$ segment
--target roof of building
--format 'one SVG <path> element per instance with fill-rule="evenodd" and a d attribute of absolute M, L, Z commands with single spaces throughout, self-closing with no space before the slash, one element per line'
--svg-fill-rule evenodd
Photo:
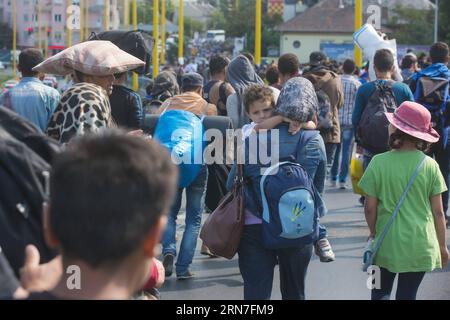
<path fill-rule="evenodd" d="M 354 5 L 348 5 L 344 0 L 345 8 L 339 8 L 340 0 L 323 0 L 318 3 L 301 14 L 286 22 L 278 26 L 278 30 L 282 32 L 300 32 L 323 33 L 354 33 Z M 434 5 L 428 0 L 385 0 L 381 3 L 384 8 L 383 14 L 386 19 L 388 10 L 394 9 L 397 5 L 410 6 L 420 10 L 433 8 Z M 385 32 L 390 30 L 384 29 Z"/>
<path fill-rule="evenodd" d="M 320 2 L 303 13 L 298 15 L 292 19 L 278 26 L 278 30 L 284 32 L 303 32 L 350 33 L 354 32 L 354 6 L 347 6 L 343 8 L 339 8 L 339 0 L 325 0 Z"/>

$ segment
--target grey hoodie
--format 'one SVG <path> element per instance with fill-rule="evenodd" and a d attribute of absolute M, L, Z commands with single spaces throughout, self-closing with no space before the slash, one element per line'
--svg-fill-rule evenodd
<path fill-rule="evenodd" d="M 263 81 L 257 74 L 253 66 L 245 56 L 241 55 L 232 60 L 227 69 L 227 78 L 231 85 L 235 89 L 236 93 L 228 97 L 227 104 L 227 114 L 232 119 L 235 129 L 242 128 L 242 126 L 248 123 L 248 120 L 243 103 L 243 94 L 248 87 L 254 84 L 264 85 Z"/>

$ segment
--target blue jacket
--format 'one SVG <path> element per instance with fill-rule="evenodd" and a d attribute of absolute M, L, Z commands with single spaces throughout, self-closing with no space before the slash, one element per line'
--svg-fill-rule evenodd
<path fill-rule="evenodd" d="M 275 142 L 273 146 L 279 149 L 279 161 L 287 160 L 291 156 L 295 157 L 296 162 L 303 166 L 313 180 L 317 192 L 322 195 L 325 187 L 326 169 L 327 160 L 324 141 L 319 132 L 315 132 L 315 136 L 304 146 L 300 146 L 299 143 L 304 133 L 303 131 L 295 135 L 288 134 L 288 125 L 282 124 L 275 129 L 279 129 L 279 143 Z M 261 197 L 259 185 L 261 174 L 261 165 L 255 164 L 250 164 L 249 147 L 248 138 L 245 144 L 245 159 L 243 171 L 246 184 L 245 188 L 246 204 L 246 209 L 253 213 L 257 216 L 261 216 Z M 232 169 L 228 178 L 227 185 L 228 190 L 231 190 L 236 174 L 236 165 L 233 165 Z M 262 140 L 266 146 L 270 146 L 272 141 L 272 135 L 270 131 L 267 135 L 258 135 L 258 138 L 262 136 Z M 322 206 L 320 210 L 320 216 L 323 216 L 326 212 L 325 206 L 321 198 Z M 268 154 L 272 154 L 263 150 L 262 155 Z M 276 163 L 272 163 L 265 166 L 268 167 Z"/>

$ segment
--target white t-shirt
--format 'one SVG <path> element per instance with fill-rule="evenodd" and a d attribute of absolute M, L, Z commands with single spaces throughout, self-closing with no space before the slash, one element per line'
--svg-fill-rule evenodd
<path fill-rule="evenodd" d="M 245 142 L 245 139 L 249 137 L 253 132 L 257 124 L 253 122 L 249 123 L 251 124 L 247 124 L 242 127 L 242 138 Z"/>

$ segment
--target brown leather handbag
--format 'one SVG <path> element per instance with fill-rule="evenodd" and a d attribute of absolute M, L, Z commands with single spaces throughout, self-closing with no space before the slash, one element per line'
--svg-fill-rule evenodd
<path fill-rule="evenodd" d="M 205 222 L 201 230 L 200 237 L 211 252 L 215 255 L 229 259 L 233 258 L 237 251 L 239 246 L 244 226 L 245 200 L 244 190 L 243 165 L 237 165 L 237 173 L 233 188 L 222 200 L 216 210 L 213 211 Z"/>

